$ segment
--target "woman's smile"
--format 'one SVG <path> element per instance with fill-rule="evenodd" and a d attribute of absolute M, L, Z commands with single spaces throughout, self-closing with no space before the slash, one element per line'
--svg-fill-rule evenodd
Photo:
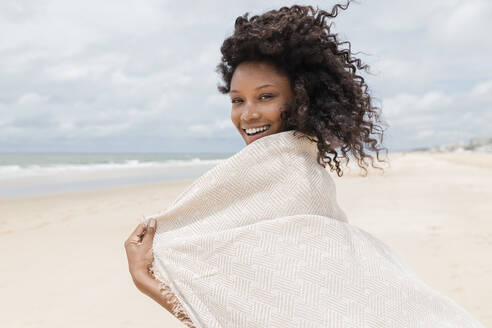
<path fill-rule="evenodd" d="M 249 143 L 262 137 L 268 134 L 269 134 L 270 125 L 264 125 L 259 128 L 251 128 L 243 129 L 244 134 L 246 134 L 246 137 L 249 142 Z M 251 133 L 248 133 L 248 131 L 251 131 Z"/>

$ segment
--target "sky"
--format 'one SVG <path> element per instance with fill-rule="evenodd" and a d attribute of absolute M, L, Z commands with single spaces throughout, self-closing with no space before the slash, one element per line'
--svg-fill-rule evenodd
<path fill-rule="evenodd" d="M 309 4 L 329 11 L 336 1 L 203 1 L 111 0 L 101 1 L 33 0 L 1 1 L 0 6 L 0 152 L 235 152 L 245 147 L 244 142 L 230 120 L 230 98 L 218 92 L 219 75 L 214 71 L 220 59 L 220 47 L 224 39 L 232 35 L 235 18 L 248 12 L 252 15 L 294 4 Z M 352 49 L 370 68 L 369 73 L 363 73 L 376 106 L 381 107 L 383 119 L 388 123 L 382 143 L 391 151 L 417 148 L 466 141 L 471 138 L 492 136 L 492 39 L 489 34 L 492 29 L 492 0 L 413 0 L 359 0 L 333 20 L 333 30 L 340 38 L 351 42 Z"/>

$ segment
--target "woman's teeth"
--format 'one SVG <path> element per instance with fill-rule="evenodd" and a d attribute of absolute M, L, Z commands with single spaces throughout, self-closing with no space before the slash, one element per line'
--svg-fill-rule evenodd
<path fill-rule="evenodd" d="M 269 125 L 259 128 L 247 129 L 245 130 L 246 134 L 251 135 L 253 135 L 257 133 L 262 132 L 268 129 L 269 127 Z"/>

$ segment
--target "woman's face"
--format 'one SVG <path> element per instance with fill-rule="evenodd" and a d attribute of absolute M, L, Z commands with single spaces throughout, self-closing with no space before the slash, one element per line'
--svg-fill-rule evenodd
<path fill-rule="evenodd" d="M 275 66 L 267 62 L 247 61 L 240 64 L 236 69 L 232 77 L 229 95 L 232 103 L 231 120 L 245 141 L 246 145 L 264 136 L 282 132 L 282 123 L 280 117 L 280 113 L 285 110 L 288 104 L 291 104 L 294 98 L 290 85 L 289 79 L 286 75 L 279 73 Z M 262 128 L 256 134 L 248 129 Z M 265 126 L 267 129 L 262 131 Z M 251 135 L 247 135 L 249 131 Z"/>

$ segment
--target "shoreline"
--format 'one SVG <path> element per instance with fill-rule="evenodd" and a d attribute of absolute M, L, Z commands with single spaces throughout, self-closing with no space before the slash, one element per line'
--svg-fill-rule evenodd
<path fill-rule="evenodd" d="M 56 197 L 66 197 L 70 196 L 75 197 L 79 195 L 83 196 L 85 194 L 109 192 L 116 192 L 134 188 L 137 189 L 159 185 L 164 187 L 168 184 L 178 183 L 185 182 L 191 182 L 195 180 L 194 178 L 171 180 L 167 181 L 151 182 L 146 182 L 130 184 L 126 185 L 114 186 L 102 186 L 94 188 L 83 189 L 77 190 L 56 192 L 40 194 L 29 195 L 25 195 L 12 197 L 0 197 L 0 204 L 5 201 L 12 201 L 31 200 L 47 198 Z"/>
<path fill-rule="evenodd" d="M 46 195 L 61 194 L 66 192 L 89 191 L 94 191 L 112 188 L 135 186 L 147 184 L 160 183 L 184 180 L 197 178 L 219 163 L 215 161 L 210 161 L 205 163 L 201 163 L 185 166 L 159 166 L 141 167 L 110 170 L 93 170 L 93 169 L 58 172 L 54 170 L 48 174 L 43 174 L 28 176 L 0 176 L 0 199 L 9 199 L 41 196 Z"/>
<path fill-rule="evenodd" d="M 93 191 L 125 187 L 185 180 L 197 178 L 225 159 L 204 161 L 192 164 L 173 166 L 165 163 L 161 165 L 139 166 L 111 170 L 105 169 L 101 170 L 92 168 L 92 164 L 87 164 L 85 169 L 79 167 L 75 170 L 63 170 L 58 172 L 55 166 L 37 167 L 38 173 L 27 174 L 20 172 L 0 173 L 0 200 L 7 200 L 52 195 L 61 195 L 65 193 L 83 191 Z M 388 153 L 390 161 L 405 156 L 424 155 L 453 162 L 459 164 L 476 166 L 486 168 L 491 165 L 490 160 L 492 154 L 485 152 L 473 152 L 469 151 L 449 153 L 439 153 L 416 151 L 400 152 Z M 351 157 L 345 176 L 354 176 L 359 169 L 355 166 L 355 159 Z M 387 164 L 375 162 L 377 165 L 384 168 Z M 344 160 L 340 160 L 342 167 L 344 166 Z M 101 166 L 100 163 L 94 166 Z"/>

